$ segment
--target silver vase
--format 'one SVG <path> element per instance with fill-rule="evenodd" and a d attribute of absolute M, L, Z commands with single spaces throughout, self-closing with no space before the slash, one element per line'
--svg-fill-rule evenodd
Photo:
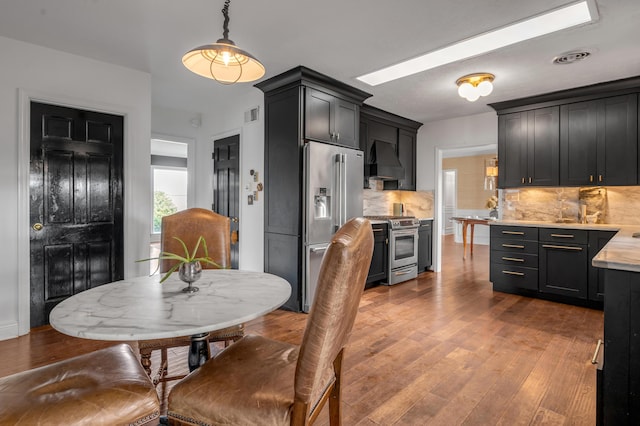
<path fill-rule="evenodd" d="M 197 292 L 199 288 L 192 285 L 192 283 L 196 281 L 200 278 L 202 271 L 202 267 L 199 261 L 190 262 L 181 264 L 178 270 L 180 279 L 189 285 L 181 290 L 189 293 Z"/>

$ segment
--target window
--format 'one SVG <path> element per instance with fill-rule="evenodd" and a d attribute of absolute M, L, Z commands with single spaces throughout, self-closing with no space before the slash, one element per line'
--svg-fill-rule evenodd
<path fill-rule="evenodd" d="M 188 208 L 191 202 L 189 183 L 190 179 L 188 167 L 188 158 L 189 142 L 161 139 L 151 139 L 151 179 L 153 198 L 151 229 L 151 238 L 150 257 L 158 257 L 160 250 L 161 222 L 163 217 Z M 152 261 L 150 265 L 150 272 L 154 273 L 157 269 L 159 263 Z"/>

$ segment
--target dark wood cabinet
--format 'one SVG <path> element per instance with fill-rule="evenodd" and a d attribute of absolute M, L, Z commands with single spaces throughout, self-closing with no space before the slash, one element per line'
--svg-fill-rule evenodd
<path fill-rule="evenodd" d="M 538 284 L 538 229 L 533 227 L 525 227 L 494 225 L 490 226 L 490 278 L 496 291 L 517 292 L 521 290 L 537 290 Z"/>
<path fill-rule="evenodd" d="M 432 255 L 433 233 L 433 220 L 423 219 L 425 220 L 420 220 L 420 225 L 418 229 L 418 274 L 428 269 L 432 264 Z"/>
<path fill-rule="evenodd" d="M 548 228 L 540 228 L 539 233 L 539 279 L 538 290 L 543 293 L 551 293 L 579 299 L 588 299 L 588 283 L 589 259 L 587 247 L 588 237 L 588 231 L 584 230 Z"/>
<path fill-rule="evenodd" d="M 416 190 L 416 151 L 417 131 L 423 124 L 367 105 L 362 105 L 360 112 L 360 137 L 359 147 L 364 153 L 365 170 L 364 183 L 365 188 L 369 188 L 369 166 L 371 162 L 371 151 L 375 141 L 387 142 L 393 146 L 398 159 L 404 170 L 404 178 L 391 185 L 385 185 L 385 189 Z"/>
<path fill-rule="evenodd" d="M 374 236 L 374 250 L 371 263 L 366 282 L 366 288 L 370 284 L 386 279 L 388 271 L 388 225 L 385 223 L 373 223 L 372 225 Z"/>
<path fill-rule="evenodd" d="M 405 171 L 405 178 L 398 181 L 398 189 L 403 190 L 416 190 L 416 132 L 410 132 L 404 129 L 399 129 L 398 138 L 398 157 Z"/>
<path fill-rule="evenodd" d="M 498 156 L 501 166 L 497 184 L 502 188 L 528 186 L 548 186 L 559 185 L 559 144 L 559 107 L 549 107 L 503 115 L 499 115 L 498 148 Z"/>
<path fill-rule="evenodd" d="M 529 185 L 548 186 L 621 185 L 635 185 L 640 182 L 639 115 L 638 100 L 640 89 L 640 76 L 525 98 L 489 104 L 498 114 L 498 155 L 500 162 L 498 184 L 500 188 L 520 187 Z M 556 120 L 556 108 L 560 109 Z M 531 145 L 532 136 L 536 142 Z"/>
<path fill-rule="evenodd" d="M 265 271 L 285 278 L 292 286 L 291 298 L 283 305 L 286 309 L 297 311 L 302 310 L 303 258 L 303 209 L 302 205 L 303 189 L 303 159 L 302 150 L 305 138 L 354 147 L 358 147 L 359 105 L 371 95 L 322 74 L 301 66 L 256 84 L 265 94 L 264 202 L 265 210 Z"/>
<path fill-rule="evenodd" d="M 637 94 L 627 95 L 574 103 L 561 106 L 560 127 L 560 168 L 561 172 L 560 185 L 635 185 L 638 181 L 638 150 L 637 145 L 638 135 Z"/>
<path fill-rule="evenodd" d="M 322 91 L 307 87 L 305 90 L 305 129 L 304 133 L 306 139 L 313 140 L 341 145 L 353 148 L 359 148 L 359 140 L 358 136 L 359 126 L 359 106 L 352 102 L 349 102 Z"/>
<path fill-rule="evenodd" d="M 490 279 L 493 283 L 494 290 L 548 299 L 571 304 L 600 308 L 604 297 L 604 270 L 593 267 L 591 263 L 593 258 L 618 231 L 577 229 L 564 227 L 556 228 L 551 225 L 545 227 L 506 225 L 492 225 L 490 231 Z"/>
<path fill-rule="evenodd" d="M 590 264 L 593 258 L 608 242 L 616 233 L 616 231 L 589 231 L 589 266 L 588 289 L 588 296 L 589 300 L 602 302 L 604 299 L 604 269 L 594 267 Z"/>
<path fill-rule="evenodd" d="M 602 420 L 604 425 L 640 425 L 640 405 L 638 401 L 640 393 L 640 273 L 635 272 L 609 269 L 605 269 L 606 297 L 604 301 L 604 346 L 602 379 L 603 377 L 601 404 Z"/>

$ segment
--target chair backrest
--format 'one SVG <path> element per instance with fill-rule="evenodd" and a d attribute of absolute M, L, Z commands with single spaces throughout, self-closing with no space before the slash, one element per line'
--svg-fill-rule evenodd
<path fill-rule="evenodd" d="M 194 249 L 200 236 L 206 241 L 209 257 L 224 269 L 231 266 L 230 253 L 230 219 L 212 211 L 200 208 L 190 208 L 162 218 L 161 231 L 161 251 L 176 253 L 181 255 L 185 252 L 180 243 L 172 237 L 177 237 L 184 241 L 190 252 Z M 171 260 L 160 260 L 160 273 L 166 272 L 177 262 Z M 212 269 L 216 266 L 202 262 L 202 268 Z M 204 249 L 201 245 L 198 251 L 198 256 L 204 256 Z"/>
<path fill-rule="evenodd" d="M 313 407 L 323 394 L 327 379 L 333 378 L 333 362 L 348 342 L 358 309 L 372 257 L 374 240 L 371 224 L 367 219 L 355 218 L 346 223 L 334 236 L 325 254 L 320 268 L 317 287 L 312 306 L 309 313 L 296 368 L 295 381 L 295 401 L 306 403 Z"/>

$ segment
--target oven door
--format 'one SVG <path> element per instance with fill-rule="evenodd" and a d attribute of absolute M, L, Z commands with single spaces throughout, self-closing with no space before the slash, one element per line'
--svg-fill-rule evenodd
<path fill-rule="evenodd" d="M 418 238 L 418 228 L 411 228 L 409 229 L 398 229 L 390 231 L 389 265 L 391 270 L 408 265 L 417 264 Z"/>

